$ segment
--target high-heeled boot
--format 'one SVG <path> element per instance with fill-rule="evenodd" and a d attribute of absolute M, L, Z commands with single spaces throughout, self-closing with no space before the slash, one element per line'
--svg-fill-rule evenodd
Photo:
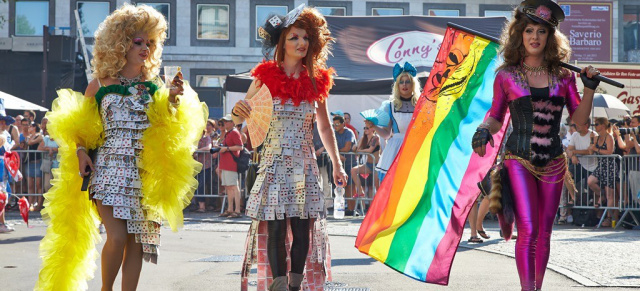
<path fill-rule="evenodd" d="M 289 273 L 289 280 L 290 278 L 289 287 L 289 291 L 299 291 L 301 288 L 301 284 L 304 278 L 304 275 L 302 274 L 293 273 Z"/>
<path fill-rule="evenodd" d="M 287 276 L 281 276 L 274 278 L 272 283 L 269 287 L 269 291 L 288 291 L 288 280 Z"/>

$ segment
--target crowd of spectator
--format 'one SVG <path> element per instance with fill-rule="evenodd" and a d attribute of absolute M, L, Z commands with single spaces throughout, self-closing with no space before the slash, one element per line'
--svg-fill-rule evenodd
<path fill-rule="evenodd" d="M 637 134 L 620 132 L 621 128 L 637 128 L 640 124 L 640 116 L 627 117 L 620 121 L 597 118 L 594 123 L 576 124 L 567 119 L 566 127 L 561 128 L 560 135 L 569 160 L 569 169 L 579 191 L 575 193 L 565 190 L 559 223 L 573 223 L 571 205 L 591 206 L 596 209 L 603 205 L 609 208 L 619 207 L 621 193 L 622 203 L 626 205 L 636 200 L 640 185 L 640 181 L 621 181 L 620 177 L 629 174 L 639 173 L 638 162 L 625 164 L 622 175 L 618 172 L 620 167 L 618 160 L 611 158 L 599 158 L 595 155 L 637 155 L 640 151 Z M 209 119 L 203 132 L 194 158 L 204 166 L 196 178 L 199 183 L 196 194 L 214 195 L 215 198 L 205 198 L 199 195 L 194 200 L 190 210 L 195 212 L 220 211 L 222 217 L 242 217 L 246 197 L 241 190 L 244 186 L 243 176 L 236 171 L 236 159 L 243 148 L 252 149 L 247 128 L 233 123 L 232 116 L 228 115 L 218 120 Z M 56 157 L 58 147 L 47 131 L 48 121 L 43 117 L 40 124 L 36 122 L 36 112 L 26 110 L 23 115 L 16 115 L 14 124 L 0 124 L 0 130 L 15 141 L 11 150 L 30 150 L 30 153 L 21 153 L 21 171 L 24 178 L 18 181 L 11 180 L 10 187 L 13 198 L 7 204 L 7 209 L 17 209 L 17 199 L 23 194 L 45 193 L 51 186 L 52 170 L 59 166 Z M 384 141 L 374 131 L 366 126 L 360 132 L 351 123 L 351 114 L 338 110 L 331 113 L 337 143 L 345 171 L 349 174 L 348 184 L 344 185 L 346 198 L 373 197 L 376 186 L 380 183 L 377 178 L 375 167 L 382 153 Z M 318 133 L 314 130 L 313 142 L 327 208 L 332 208 L 331 166 Z M 601 226 L 607 227 L 619 218 L 619 210 L 607 211 Z M 32 211 L 42 210 L 43 197 L 39 195 L 28 195 Z M 352 215 L 355 208 L 355 199 L 349 199 L 345 214 Z M 482 233 L 482 216 L 487 212 L 482 209 L 478 222 L 473 224 L 475 229 Z M 5 232 L 9 228 L 0 216 L 0 232 Z M 221 209 L 224 205 L 222 196 L 226 196 L 226 209 Z M 604 212 L 599 210 L 598 216 L 602 216 Z"/>
<path fill-rule="evenodd" d="M 627 207 L 637 199 L 640 189 L 637 180 L 630 177 L 635 177 L 640 170 L 638 166 L 638 157 L 629 155 L 637 155 L 640 151 L 638 140 L 639 135 L 628 129 L 638 128 L 640 124 L 640 115 L 632 116 L 626 116 L 621 120 L 602 118 L 595 118 L 593 122 L 589 120 L 584 124 L 576 124 L 567 119 L 568 128 L 566 136 L 561 136 L 569 159 L 569 168 L 577 189 L 576 193 L 565 191 L 564 203 L 565 209 L 561 210 L 559 224 L 572 223 L 574 219 L 571 208 L 575 205 L 591 207 L 595 209 L 596 216 L 599 220 L 606 213 L 599 209 L 602 205 L 610 209 L 602 220 L 601 227 L 611 227 L 620 218 L 618 209 Z M 618 156 L 626 159 L 620 174 L 621 160 Z"/>
<path fill-rule="evenodd" d="M 56 158 L 58 146 L 47 131 L 48 121 L 45 117 L 41 118 L 41 123 L 37 123 L 37 114 L 31 110 L 26 110 L 22 115 L 18 115 L 13 118 L 14 122 L 0 121 L 0 134 L 5 142 L 11 143 L 10 150 L 19 152 L 20 162 L 20 177 L 9 177 L 6 191 L 10 194 L 4 210 L 18 210 L 18 199 L 26 196 L 30 206 L 29 211 L 40 211 L 43 207 L 43 196 L 34 194 L 41 194 L 51 188 L 52 170 L 60 166 Z M 13 231 L 12 227 L 4 223 L 4 212 L 0 217 L 0 233 Z M 28 149 L 30 152 L 21 152 Z"/>

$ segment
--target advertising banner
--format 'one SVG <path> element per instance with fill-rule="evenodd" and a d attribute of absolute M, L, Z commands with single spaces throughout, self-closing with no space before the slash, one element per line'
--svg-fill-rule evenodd
<path fill-rule="evenodd" d="M 354 80 L 390 79 L 393 66 L 397 63 L 409 62 L 417 68 L 418 72 L 430 71 L 440 47 L 448 22 L 452 22 L 478 31 L 494 37 L 499 37 L 504 24 L 508 20 L 503 17 L 432 17 L 428 16 L 354 17 L 326 16 L 330 31 L 336 40 L 328 65 L 335 68 L 338 75 Z"/>
<path fill-rule="evenodd" d="M 591 61 L 608 62 L 612 61 L 612 39 L 613 31 L 612 22 L 613 5 L 611 1 L 557 1 L 565 13 L 565 20 L 560 25 L 560 30 L 568 37 L 572 51 L 572 60 L 583 61 Z"/>

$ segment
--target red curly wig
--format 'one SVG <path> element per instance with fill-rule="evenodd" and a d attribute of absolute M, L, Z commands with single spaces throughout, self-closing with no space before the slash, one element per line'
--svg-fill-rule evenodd
<path fill-rule="evenodd" d="M 309 47 L 306 56 L 301 60 L 307 69 L 308 74 L 311 78 L 315 90 L 318 91 L 315 80 L 320 74 L 315 68 L 326 69 L 326 62 L 330 52 L 332 44 L 335 40 L 331 35 L 324 17 L 317 9 L 309 7 L 305 7 L 296 21 L 282 32 L 276 47 L 274 58 L 278 64 L 283 63 L 285 54 L 284 47 L 286 36 L 293 27 L 305 30 L 309 38 Z"/>

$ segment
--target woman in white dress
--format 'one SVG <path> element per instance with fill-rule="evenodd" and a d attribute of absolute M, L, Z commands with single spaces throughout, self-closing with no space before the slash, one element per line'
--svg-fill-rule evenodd
<path fill-rule="evenodd" d="M 406 132 L 412 117 L 416 103 L 420 95 L 419 81 L 416 76 L 418 71 L 407 61 L 402 67 L 398 64 L 395 65 L 393 74 L 394 82 L 390 100 L 383 102 L 380 109 L 388 113 L 391 117 L 387 126 L 382 127 L 378 126 L 365 119 L 366 126 L 374 129 L 378 135 L 388 141 L 376 167 L 381 182 L 394 160 L 402 144 Z"/>

